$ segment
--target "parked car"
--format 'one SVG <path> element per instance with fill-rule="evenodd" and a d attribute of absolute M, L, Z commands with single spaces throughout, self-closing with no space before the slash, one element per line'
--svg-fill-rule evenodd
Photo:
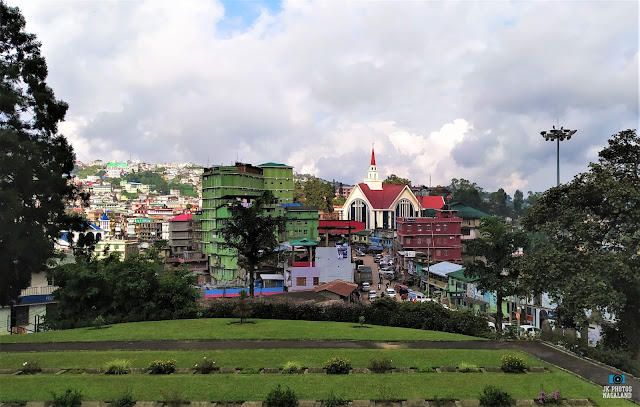
<path fill-rule="evenodd" d="M 368 298 L 370 301 L 376 298 L 377 298 L 377 292 L 374 290 L 370 290 L 369 293 Z"/>
<path fill-rule="evenodd" d="M 524 336 L 535 337 L 540 331 L 540 329 L 534 326 L 530 325 L 521 325 L 519 328 L 519 332 L 520 336 Z"/>
<path fill-rule="evenodd" d="M 363 282 L 362 284 L 361 291 L 366 292 L 371 290 L 370 283 L 368 282 Z"/>
<path fill-rule="evenodd" d="M 394 289 L 390 288 L 387 288 L 385 291 L 387 296 L 391 297 L 395 297 L 396 293 Z"/>
<path fill-rule="evenodd" d="M 423 293 L 416 291 L 409 290 L 408 297 L 409 300 L 412 301 L 420 302 L 424 299 L 426 299 L 426 297 Z"/>

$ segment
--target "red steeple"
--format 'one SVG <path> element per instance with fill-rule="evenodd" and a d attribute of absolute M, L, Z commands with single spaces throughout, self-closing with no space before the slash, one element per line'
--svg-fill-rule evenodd
<path fill-rule="evenodd" d="M 374 150 L 372 147 L 371 162 L 371 164 L 369 165 L 374 166 L 376 165 L 375 161 L 375 157 Z"/>

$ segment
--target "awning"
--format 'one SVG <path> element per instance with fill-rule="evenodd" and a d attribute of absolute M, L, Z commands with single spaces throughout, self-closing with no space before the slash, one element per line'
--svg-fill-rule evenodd
<path fill-rule="evenodd" d="M 284 281 L 284 276 L 280 274 L 268 274 L 260 273 L 261 278 L 264 280 L 280 280 Z"/>

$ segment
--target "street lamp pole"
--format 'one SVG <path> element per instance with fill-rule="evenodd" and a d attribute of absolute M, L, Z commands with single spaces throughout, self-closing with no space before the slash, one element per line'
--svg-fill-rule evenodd
<path fill-rule="evenodd" d="M 572 139 L 570 137 L 578 131 L 576 130 L 565 129 L 561 126 L 560 129 L 556 129 L 556 127 L 552 125 L 553 129 L 548 131 L 543 131 L 539 134 L 544 137 L 546 141 L 557 141 L 557 187 L 560 183 L 560 177 L 559 173 L 560 169 L 559 162 L 559 145 L 560 141 Z"/>

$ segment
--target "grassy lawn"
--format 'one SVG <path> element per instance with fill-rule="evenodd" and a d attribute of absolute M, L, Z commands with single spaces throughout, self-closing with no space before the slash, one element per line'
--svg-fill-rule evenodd
<path fill-rule="evenodd" d="M 343 357 L 349 359 L 354 367 L 367 367 L 371 359 L 388 358 L 392 360 L 395 367 L 429 367 L 456 366 L 462 362 L 474 364 L 480 367 L 493 366 L 500 366 L 502 354 L 512 354 L 520 356 L 531 366 L 550 366 L 545 363 L 525 353 L 512 351 L 492 350 L 392 349 L 259 349 L 244 350 L 226 350 L 208 351 L 204 350 L 172 351 L 91 351 L 4 353 L 0 359 L 0 368 L 11 369 L 19 369 L 25 361 L 37 360 L 41 368 L 77 369 L 86 368 L 100 368 L 107 362 L 117 359 L 126 359 L 130 361 L 133 368 L 146 368 L 151 361 L 161 359 L 175 359 L 179 368 L 192 368 L 196 363 L 200 363 L 204 356 L 215 361 L 217 367 L 252 368 L 281 367 L 287 362 L 297 362 L 306 367 L 322 367 L 327 360 L 333 357 Z"/>
<path fill-rule="evenodd" d="M 314 339 L 335 340 L 400 341 L 423 340 L 433 341 L 474 340 L 483 340 L 480 338 L 443 332 L 369 325 L 367 329 L 354 328 L 357 323 L 277 320 L 252 320 L 253 324 L 228 324 L 238 319 L 194 319 L 192 320 L 152 321 L 122 324 L 118 324 L 100 329 L 86 328 L 38 333 L 26 335 L 10 335 L 0 336 L 0 343 L 23 342 L 73 342 L 118 341 L 171 340 L 247 340 L 252 339 L 275 340 L 310 340 Z"/>
<path fill-rule="evenodd" d="M 127 389 L 131 390 L 133 397 L 137 400 L 161 401 L 159 389 L 179 387 L 184 399 L 195 401 L 222 401 L 263 400 L 269 391 L 279 384 L 293 389 L 300 399 L 324 399 L 332 389 L 339 395 L 349 399 L 413 398 L 430 399 L 436 397 L 461 399 L 478 397 L 485 385 L 496 385 L 520 399 L 533 399 L 542 388 L 548 392 L 559 389 L 565 398 L 589 398 L 601 406 L 621 406 L 633 404 L 620 400 L 603 399 L 601 388 L 558 369 L 553 369 L 553 373 L 531 375 L 442 373 L 388 374 L 370 374 L 335 376 L 329 375 L 176 375 L 159 376 L 139 375 L 112 376 L 96 375 L 64 375 L 0 376 L 1 401 L 50 400 L 52 392 L 60 393 L 69 388 L 81 390 L 87 400 L 107 401 L 119 396 Z"/>

